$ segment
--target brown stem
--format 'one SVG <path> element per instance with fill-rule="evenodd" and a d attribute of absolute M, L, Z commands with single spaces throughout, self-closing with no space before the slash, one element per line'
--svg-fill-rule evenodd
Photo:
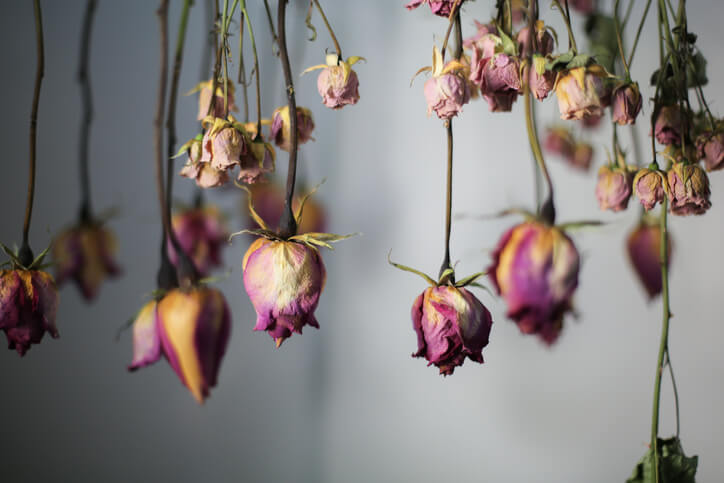
<path fill-rule="evenodd" d="M 37 116 L 40 92 L 42 81 L 44 74 L 44 44 L 42 24 L 42 16 L 39 0 L 34 0 L 34 8 L 35 26 L 37 46 L 37 64 L 30 122 L 29 170 L 29 175 L 25 214 L 24 219 L 22 243 L 18 254 L 21 263 L 27 267 L 32 263 L 34 257 L 29 245 L 29 241 L 28 237 L 33 206 L 36 164 Z"/>
<path fill-rule="evenodd" d="M 450 13 L 450 20 L 444 39 L 441 51 L 441 55 L 444 60 L 445 53 L 450 35 L 454 26 L 459 15 L 459 9 L 461 5 L 464 0 L 457 0 L 453 6 Z M 460 52 L 462 52 L 462 44 L 460 44 Z M 459 55 L 456 57 L 459 58 Z"/>
<path fill-rule="evenodd" d="M 284 74 L 289 112 L 291 139 L 289 154 L 289 161 L 286 185 L 286 195 L 284 209 L 280 222 L 279 233 L 282 238 L 287 238 L 296 234 L 297 224 L 292 209 L 292 203 L 294 192 L 297 164 L 298 135 L 295 94 L 287 47 L 285 24 L 286 5 L 288 0 L 279 0 L 278 7 L 277 29 L 278 33 L 280 57 Z"/>
<path fill-rule="evenodd" d="M 342 53 L 340 45 L 330 24 L 318 0 L 313 0 L 313 2 L 320 14 L 326 26 L 332 40 L 335 46 L 336 52 L 339 58 L 342 58 Z"/>

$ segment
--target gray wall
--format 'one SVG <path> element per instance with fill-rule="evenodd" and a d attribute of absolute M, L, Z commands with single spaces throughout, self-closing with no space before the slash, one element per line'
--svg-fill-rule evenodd
<path fill-rule="evenodd" d="M 322 328 L 294 337 L 278 351 L 266 335 L 251 332 L 255 315 L 242 286 L 240 261 L 249 241 L 238 237 L 224 255 L 232 274 L 221 283 L 234 315 L 233 333 L 217 387 L 204 407 L 198 407 L 165 362 L 131 375 L 124 370 L 131 357 L 130 332 L 115 343 L 114 332 L 135 311 L 153 288 L 160 230 L 153 181 L 151 127 L 157 82 L 158 31 L 154 1 L 114 2 L 101 0 L 93 33 L 92 70 L 96 108 L 91 144 L 93 191 L 96 210 L 119 206 L 122 213 L 110 223 L 119 235 L 124 277 L 104 286 L 96 304 L 85 306 L 74 287 L 63 287 L 58 318 L 60 340 L 47 339 L 22 359 L 10 351 L 0 351 L 1 387 L 0 473 L 3 481 L 136 481 L 361 482 L 376 481 L 607 482 L 624 480 L 646 448 L 660 319 L 659 303 L 648 304 L 623 255 L 623 235 L 635 222 L 637 208 L 619 216 L 599 212 L 593 193 L 595 174 L 576 174 L 551 157 L 550 167 L 557 186 L 560 220 L 600 218 L 611 224 L 574 234 L 585 261 L 575 302 L 580 318 L 570 321 L 558 344 L 550 349 L 523 335 L 504 316 L 504 302 L 481 293 L 496 320 L 483 366 L 467 363 L 446 380 L 411 355 L 416 345 L 409 318 L 410 303 L 424 287 L 420 279 L 393 269 L 384 261 L 390 248 L 398 261 L 434 273 L 442 258 L 445 136 L 438 120 L 426 118 L 421 79 L 409 88 L 411 74 L 430 61 L 431 42 L 444 34 L 445 22 L 420 11 L 408 14 L 396 0 L 324 2 L 347 55 L 364 55 L 369 61 L 358 66 L 362 99 L 358 105 L 335 113 L 320 106 L 313 75 L 296 79 L 300 104 L 314 108 L 317 141 L 302 148 L 302 171 L 310 183 L 328 177 L 318 196 L 331 208 L 331 231 L 365 233 L 324 254 L 329 273 L 318 315 Z M 699 481 L 722 479 L 724 372 L 720 248 L 724 243 L 722 173 L 712 174 L 713 207 L 706 217 L 673 219 L 674 252 L 671 346 L 681 397 L 682 440 L 688 453 L 700 455 Z M 46 69 L 39 116 L 39 171 L 32 240 L 37 252 L 75 215 L 79 197 L 76 160 L 80 96 L 74 77 L 84 1 L 45 1 Z M 476 102 L 456 121 L 455 212 L 479 214 L 532 203 L 532 172 L 520 104 L 512 114 L 491 115 L 483 102 Z M 19 241 L 26 179 L 28 118 L 35 65 L 31 2 L 5 1 L 0 19 L 3 171 L 1 241 Z M 454 223 L 452 248 L 461 275 L 485 268 L 498 237 L 514 220 L 462 221 Z M 719 114 L 724 67 L 716 56 L 723 40 L 721 1 L 690 1 L 690 25 L 710 62 L 708 95 Z M 323 59 L 323 49 L 332 46 L 319 20 L 317 42 L 305 42 L 304 5 L 296 0 L 289 23 L 294 73 Z M 265 20 L 257 2 L 250 2 L 263 55 L 264 109 L 267 113 L 283 101 L 279 65 L 270 54 Z M 193 8 L 181 87 L 184 91 L 197 83 L 202 39 L 203 1 Z M 632 74 L 644 84 L 657 59 L 652 17 L 645 29 Z M 196 134 L 194 97 L 179 99 L 178 130 L 181 138 Z M 241 226 L 235 191 L 217 191 L 209 196 L 229 211 L 232 229 Z M 662 435 L 675 431 L 672 393 L 666 379 L 662 399 Z M 466 36 L 474 18 L 487 19 L 493 3 L 480 0 L 465 7 Z M 188 200 L 194 191 L 191 182 L 176 179 L 176 196 Z M 554 99 L 539 109 L 542 122 L 556 119 Z M 595 140 L 608 142 L 609 127 L 602 127 Z M 546 8 L 544 13 L 566 37 L 558 19 Z M 285 175 L 286 155 L 280 155 L 279 175 Z M 178 19 L 180 2 L 173 2 L 171 18 Z M 644 140 L 649 127 L 638 127 Z"/>

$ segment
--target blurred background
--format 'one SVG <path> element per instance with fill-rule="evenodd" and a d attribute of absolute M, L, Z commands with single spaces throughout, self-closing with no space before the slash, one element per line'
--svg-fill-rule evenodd
<path fill-rule="evenodd" d="M 427 272 L 437 272 L 443 253 L 445 135 L 440 121 L 427 117 L 420 78 L 409 88 L 409 78 L 429 62 L 432 43 L 441 42 L 447 23 L 424 7 L 410 14 L 399 0 L 323 1 L 346 55 L 363 55 L 368 61 L 358 65 L 361 101 L 336 113 L 320 105 L 315 74 L 295 78 L 299 104 L 314 110 L 316 141 L 301 147 L 300 173 L 310 185 L 327 178 L 317 197 L 327 206 L 330 232 L 362 234 L 324 253 L 329 279 L 316 315 L 322 327 L 293 337 L 278 351 L 267 334 L 251 332 L 256 316 L 243 288 L 240 264 L 250 239 L 238 236 L 223 254 L 231 274 L 220 282 L 234 315 L 232 335 L 216 389 L 200 408 L 164 361 L 130 375 L 126 370 L 132 354 L 130 330 L 115 341 L 116 332 L 155 288 L 160 228 L 153 174 L 152 128 L 158 72 L 157 1 L 100 1 L 92 33 L 91 64 L 95 111 L 90 150 L 95 210 L 118 207 L 121 213 L 109 223 L 119 237 L 123 277 L 103 285 L 98 301 L 87 306 L 73 285 L 63 286 L 57 320 L 61 339 L 46 338 L 22 359 L 13 351 L 0 350 L 0 475 L 7 482 L 85 481 L 404 482 L 622 482 L 645 451 L 649 436 L 654 373 L 660 333 L 660 302 L 648 302 L 625 257 L 624 236 L 637 221 L 637 201 L 623 214 L 600 213 L 593 193 L 597 167 L 606 160 L 602 144 L 611 138 L 608 124 L 583 134 L 597 146 L 595 165 L 587 175 L 572 170 L 556 157 L 547 157 L 557 190 L 559 220 L 603 219 L 607 226 L 574 233 L 583 261 L 576 298 L 577 320 L 570 318 L 558 343 L 549 349 L 505 319 L 504 301 L 479 293 L 495 319 L 483 366 L 468 362 L 447 379 L 409 355 L 417 348 L 409 311 L 425 282 L 388 266 L 385 256 Z M 681 437 L 686 453 L 699 455 L 698 481 L 722 480 L 724 378 L 722 270 L 724 173 L 711 174 L 713 209 L 705 216 L 672 219 L 673 239 L 671 353 L 680 393 Z M 37 189 L 31 241 L 37 253 L 49 243 L 53 234 L 75 220 L 79 198 L 77 147 L 81 107 L 76 75 L 84 1 L 43 2 L 47 61 L 39 111 Z M 512 206 L 533 207 L 533 172 L 520 101 L 509 114 L 492 114 L 481 99 L 467 106 L 455 125 L 454 213 L 490 214 Z M 28 123 L 36 61 L 31 1 L 4 1 L 0 27 L 2 54 L 0 138 L 4 149 L 0 240 L 6 244 L 20 241 L 26 182 Z M 717 56 L 724 37 L 721 27 L 724 3 L 713 0 L 689 1 L 689 25 L 709 62 L 706 94 L 720 116 L 724 65 Z M 462 220 L 453 222 L 452 253 L 461 276 L 485 269 L 498 238 L 516 219 Z M 316 13 L 317 41 L 307 42 L 306 2 L 292 0 L 287 24 L 293 73 L 320 62 L 333 45 Z M 262 59 L 263 109 L 267 116 L 284 101 L 280 64 L 273 54 L 262 2 L 248 2 Z M 180 86 L 183 93 L 198 83 L 207 29 L 203 1 L 192 8 Z M 647 100 L 652 94 L 647 82 L 659 59 L 653 14 L 644 29 L 632 70 Z M 209 191 L 208 199 L 223 206 L 233 232 L 244 227 L 238 189 Z M 177 123 L 180 143 L 197 134 L 197 96 L 179 98 Z M 485 22 L 493 14 L 493 1 L 476 0 L 463 8 L 464 36 L 473 34 L 473 18 Z M 661 436 L 675 432 L 673 397 L 669 378 L 663 380 Z M 537 110 L 541 127 L 558 119 L 556 101 L 551 97 Z M 189 203 L 196 189 L 192 180 L 175 178 L 175 198 Z M 565 50 L 565 28 L 544 0 L 542 16 L 557 29 Z M 173 46 L 182 1 L 171 1 L 170 38 Z M 279 152 L 277 177 L 286 176 L 286 153 Z M 640 116 L 638 132 L 646 147 L 649 128 Z M 645 2 L 636 2 L 631 26 L 637 23 Z M 580 33 L 582 17 L 573 20 Z"/>

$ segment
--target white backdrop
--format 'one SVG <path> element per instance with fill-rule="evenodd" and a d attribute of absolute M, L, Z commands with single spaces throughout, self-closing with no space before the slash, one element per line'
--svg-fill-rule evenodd
<path fill-rule="evenodd" d="M 410 356 L 417 344 L 408 312 L 424 281 L 386 265 L 387 251 L 402 263 L 435 273 L 442 258 L 445 137 L 439 120 L 426 117 L 421 78 L 409 89 L 409 79 L 419 67 L 429 64 L 432 41 L 443 37 L 446 23 L 423 9 L 408 13 L 397 0 L 323 2 L 347 55 L 365 55 L 368 63 L 359 65 L 361 102 L 336 113 L 321 106 L 313 75 L 296 79 L 299 103 L 314 110 L 316 142 L 303 146 L 301 171 L 310 183 L 328 177 L 319 195 L 331 211 L 330 229 L 336 233 L 364 232 L 325 255 L 329 279 L 317 313 L 322 329 L 294 337 L 277 351 L 268 335 L 251 332 L 255 315 L 242 288 L 240 261 L 249 241 L 238 237 L 224 255 L 233 272 L 221 283 L 235 319 L 218 386 L 204 407 L 198 407 L 165 362 L 131 375 L 124 370 L 131 357 L 130 333 L 114 342 L 115 330 L 137 309 L 154 286 L 160 228 L 153 181 L 151 128 L 157 81 L 158 31 L 154 1 L 114 2 L 101 0 L 93 32 L 92 75 L 96 112 L 91 147 L 94 204 L 97 210 L 119 205 L 122 214 L 110 223 L 119 235 L 123 279 L 105 284 L 95 305 L 85 306 L 74 287 L 63 288 L 58 316 L 59 340 L 46 339 L 21 360 L 13 351 L 0 351 L 1 387 L 0 473 L 6 481 L 421 482 L 599 482 L 624 481 L 646 449 L 660 321 L 659 303 L 647 304 L 623 252 L 625 232 L 636 222 L 636 207 L 619 216 L 599 212 L 593 193 L 596 171 L 581 176 L 551 157 L 560 221 L 599 218 L 612 224 L 574 234 L 584 260 L 575 302 L 580 318 L 569 321 L 557 345 L 550 349 L 523 335 L 504 317 L 505 303 L 481 292 L 495 319 L 484 366 L 468 362 L 447 379 Z M 670 345 L 681 397 L 682 441 L 687 453 L 700 456 L 699 482 L 722 480 L 724 373 L 720 247 L 724 245 L 724 173 L 712 174 L 713 207 L 705 217 L 672 220 L 675 249 L 671 280 L 673 317 Z M 46 68 L 39 117 L 39 175 L 31 241 L 37 252 L 75 215 L 78 201 L 77 150 L 80 93 L 74 78 L 84 1 L 45 2 Z M 454 212 L 492 213 L 513 205 L 533 204 L 531 161 L 520 104 L 509 114 L 491 114 L 482 100 L 469 105 L 455 123 Z M 31 2 L 6 2 L 0 19 L 2 116 L 0 130 L 4 153 L 0 241 L 19 241 L 26 179 L 28 121 L 35 65 Z M 724 4 L 713 0 L 689 1 L 689 22 L 710 62 L 707 94 L 720 115 L 724 66 L 717 56 L 724 37 L 721 27 Z M 461 275 L 485 269 L 498 238 L 515 219 L 487 221 L 455 220 L 451 247 Z M 332 47 L 321 21 L 315 20 L 319 36 L 315 43 L 305 42 L 304 2 L 293 0 L 288 23 L 294 73 L 323 60 L 323 49 Z M 279 64 L 271 55 L 261 2 L 250 2 L 263 57 L 264 109 L 269 114 L 283 99 Z M 193 8 L 181 86 L 184 91 L 197 83 L 202 39 L 203 1 Z M 644 86 L 658 58 L 652 15 L 646 25 L 632 73 Z M 179 99 L 179 138 L 196 134 L 194 97 Z M 472 19 L 488 20 L 493 2 L 478 0 L 464 7 L 464 35 L 472 33 Z M 227 208 L 232 229 L 240 227 L 237 193 L 218 190 L 209 197 Z M 675 430 L 670 382 L 664 379 L 661 432 L 664 437 Z M 554 99 L 538 110 L 542 123 L 556 119 Z M 193 184 L 178 177 L 176 196 L 189 200 Z M 546 8 L 544 14 L 565 38 L 559 19 Z M 181 3 L 175 1 L 171 12 L 173 37 Z M 610 140 L 606 125 L 596 135 L 597 143 Z M 286 174 L 286 155 L 279 156 L 279 177 Z M 648 127 L 638 127 L 645 145 Z"/>

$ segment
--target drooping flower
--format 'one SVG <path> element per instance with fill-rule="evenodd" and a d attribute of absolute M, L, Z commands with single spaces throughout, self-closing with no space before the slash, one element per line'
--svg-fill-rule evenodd
<path fill-rule="evenodd" d="M 677 215 L 699 215 L 705 213 L 711 206 L 709 181 L 705 171 L 700 166 L 696 165 L 680 162 L 674 164 L 667 174 L 669 190 L 668 193 L 670 204 L 670 213 Z"/>
<path fill-rule="evenodd" d="M 594 153 L 593 146 L 587 142 L 577 142 L 574 147 L 573 154 L 567 159 L 570 165 L 583 171 L 588 171 L 590 168 Z"/>
<path fill-rule="evenodd" d="M 134 319 L 132 327 L 133 337 L 133 356 L 132 361 L 128 368 L 129 371 L 134 371 L 138 369 L 154 363 L 160 359 L 162 353 L 161 348 L 160 336 L 158 331 L 156 314 L 157 304 L 157 300 L 151 300 L 143 306 Z"/>
<path fill-rule="evenodd" d="M 633 124 L 642 108 L 642 98 L 637 83 L 631 83 L 627 84 L 623 83 L 614 88 L 612 94 L 612 120 L 620 125 Z"/>
<path fill-rule="evenodd" d="M 724 131 L 718 130 L 714 132 L 705 132 L 697 138 L 696 145 L 699 159 L 703 159 L 707 171 L 714 171 L 724 168 Z"/>
<path fill-rule="evenodd" d="M 156 321 L 160 340 L 164 355 L 182 382 L 189 390 L 198 402 L 202 403 L 209 394 L 209 390 L 216 385 L 219 368 L 229 339 L 231 327 L 229 310 L 223 295 L 219 290 L 204 285 L 187 289 L 172 289 L 158 303 L 156 309 Z"/>
<path fill-rule="evenodd" d="M 542 20 L 538 20 L 535 24 L 534 30 L 535 34 L 535 43 L 530 38 L 530 31 L 528 26 L 522 28 L 518 33 L 516 38 L 521 58 L 529 57 L 528 46 L 531 41 L 533 50 L 531 54 L 537 54 L 544 57 L 553 52 L 554 44 L 554 39 Z"/>
<path fill-rule="evenodd" d="M 683 121 L 681 111 L 678 105 L 675 104 L 661 107 L 656 119 L 654 127 L 654 132 L 656 139 L 660 144 L 665 145 L 675 144 L 680 146 L 683 127 Z"/>
<path fill-rule="evenodd" d="M 536 99 L 541 101 L 548 97 L 549 93 L 551 92 L 555 83 L 555 73 L 549 71 L 544 68 L 545 58 L 539 55 L 533 55 L 533 68 L 526 68 L 529 73 L 528 76 L 528 81 L 531 92 Z"/>
<path fill-rule="evenodd" d="M 272 121 L 270 137 L 279 148 L 285 151 L 291 150 L 291 124 L 289 110 L 289 106 L 286 105 L 275 110 L 272 116 Z M 311 135 L 315 126 L 311 111 L 303 107 L 297 107 L 297 122 L 298 142 L 299 146 L 313 139 Z"/>
<path fill-rule="evenodd" d="M 222 82 L 217 82 L 216 91 L 214 98 L 214 107 L 210 113 L 209 110 L 211 99 L 211 92 L 213 83 L 213 79 L 200 83 L 191 91 L 188 94 L 199 92 L 199 108 L 197 120 L 201 121 L 209 115 L 216 117 L 223 118 L 227 114 L 224 110 L 224 86 Z M 229 82 L 227 91 L 228 95 L 227 102 L 227 107 L 228 111 L 236 111 L 236 107 L 234 103 L 234 82 Z"/>
<path fill-rule="evenodd" d="M 501 43 L 501 39 L 498 36 L 498 30 L 494 22 L 486 24 L 481 23 L 476 20 L 475 23 L 477 31 L 474 35 L 464 40 L 463 47 L 471 49 L 478 50 L 478 57 L 481 59 L 486 59 L 491 57 L 494 55 L 496 47 Z"/>
<path fill-rule="evenodd" d="M 213 168 L 222 171 L 229 170 L 240 164 L 240 156 L 246 149 L 243 134 L 230 122 L 220 118 L 206 118 L 203 123 L 206 130 L 202 140 L 202 149 L 200 162 L 209 162 Z"/>
<path fill-rule="evenodd" d="M 417 335 L 418 349 L 412 357 L 424 357 L 432 365 L 438 367 L 441 375 L 451 375 L 455 368 L 462 365 L 466 357 L 478 363 L 483 363 L 482 349 L 488 344 L 492 323 L 491 314 L 473 294 L 464 288 L 447 285 L 428 287 L 414 302 L 412 310 L 413 327 Z"/>
<path fill-rule="evenodd" d="M 575 145 L 575 141 L 570 130 L 562 126 L 558 126 L 547 129 L 544 141 L 544 149 L 550 153 L 558 155 L 565 158 L 569 158 L 573 156 Z"/>
<path fill-rule="evenodd" d="M 275 171 L 275 158 L 276 154 L 274 148 L 270 143 L 265 141 L 261 134 L 257 133 L 257 125 L 253 123 L 248 123 L 244 125 L 245 144 L 247 149 L 241 154 L 240 161 L 240 170 L 236 180 L 251 185 L 265 181 L 266 174 Z"/>
<path fill-rule="evenodd" d="M 518 58 L 504 53 L 497 53 L 491 58 L 485 60 L 479 82 L 480 91 L 483 96 L 488 102 L 490 111 L 495 112 L 508 112 L 512 109 L 512 105 L 515 101 L 521 88 L 520 67 L 520 62 Z M 473 55 L 472 65 L 475 65 L 477 49 Z"/>
<path fill-rule="evenodd" d="M 626 209 L 632 193 L 632 174 L 628 169 L 616 166 L 612 167 L 607 164 L 599 168 L 598 179 L 595 192 L 601 210 L 610 210 L 616 212 L 621 211 Z"/>
<path fill-rule="evenodd" d="M 254 330 L 267 331 L 278 347 L 294 333 L 302 333 L 302 328 L 307 325 L 319 328 L 314 312 L 325 284 L 326 272 L 322 258 L 317 249 L 302 243 L 288 241 L 259 238 L 251 244 L 244 257 L 242 265 L 245 288 L 257 313 L 257 319 Z"/>
<path fill-rule="evenodd" d="M 450 14 L 453 7 L 457 0 L 414 0 L 404 6 L 409 10 L 413 10 L 425 4 L 429 6 L 433 14 L 443 17 L 448 17 Z"/>
<path fill-rule="evenodd" d="M 596 63 L 587 67 L 578 67 L 559 72 L 556 79 L 554 87 L 556 94 L 562 119 L 582 119 L 593 116 L 601 116 L 606 105 L 606 90 L 602 80 L 606 75 L 605 70 Z"/>
<path fill-rule="evenodd" d="M 650 299 L 661 293 L 662 289 L 661 256 L 661 232 L 659 224 L 655 221 L 644 218 L 635 229 L 631 231 L 627 238 L 627 253 L 635 272 L 645 289 Z M 669 236 L 667 245 L 668 251 L 667 265 L 670 264 L 672 244 Z"/>
<path fill-rule="evenodd" d="M 54 338 L 59 337 L 55 322 L 58 299 L 57 290 L 52 276 L 45 271 L 32 269 L 14 268 L 16 269 L 0 270 L 0 330 L 3 330 L 8 341 L 8 349 L 17 351 L 20 356 L 24 355 L 31 345 L 40 343 L 46 331 Z"/>
<path fill-rule="evenodd" d="M 317 79 L 317 85 L 318 91 L 322 99 L 322 103 L 326 106 L 333 109 L 340 109 L 347 105 L 355 105 L 359 100 L 359 81 L 356 72 L 350 67 L 364 58 L 357 56 L 350 57 L 345 61 L 340 58 L 338 54 L 333 53 L 326 56 L 326 64 L 313 66 L 305 70 L 304 73 L 318 69 L 322 69 Z"/>
<path fill-rule="evenodd" d="M 506 301 L 508 306 L 507 315 L 515 321 L 522 333 L 529 334 L 537 334 L 546 344 L 552 344 L 558 337 L 563 325 L 563 317 L 571 308 L 571 298 L 578 284 L 579 254 L 574 244 L 562 230 L 536 221 L 527 221 L 513 227 L 503 235 L 493 255 L 493 262 L 489 270 L 490 277 L 498 292 Z"/>
<path fill-rule="evenodd" d="M 227 244 L 229 234 L 221 212 L 216 205 L 207 205 L 200 207 L 194 207 L 175 213 L 172 219 L 172 227 L 183 251 L 189 256 L 200 276 L 207 276 L 212 268 L 222 266 L 221 249 L 223 245 Z M 168 241 L 168 251 L 171 262 L 175 265 L 178 257 L 172 243 Z"/>
<path fill-rule="evenodd" d="M 466 78 L 466 68 L 461 62 L 454 60 L 445 63 L 439 50 L 434 46 L 432 66 L 421 69 L 418 73 L 429 69 L 433 75 L 424 83 L 424 93 L 428 107 L 428 116 L 433 110 L 440 119 L 447 120 L 452 118 L 462 111 L 462 106 L 470 101 L 471 95 L 470 88 Z"/>
<path fill-rule="evenodd" d="M 197 185 L 202 188 L 209 188 L 221 186 L 227 183 L 229 179 L 226 170 L 220 170 L 213 167 L 210 162 L 201 162 L 202 139 L 200 136 L 191 140 L 185 145 L 188 155 L 188 160 L 180 172 L 180 175 L 187 178 L 194 179 Z"/>
<path fill-rule="evenodd" d="M 654 168 L 642 168 L 636 174 L 633 181 L 634 190 L 641 203 L 647 211 L 652 209 L 658 203 L 662 203 L 669 189 L 666 174 Z"/>
<path fill-rule="evenodd" d="M 115 237 L 111 231 L 100 223 L 95 221 L 89 221 L 80 223 L 61 232 L 55 240 L 52 246 L 52 256 L 56 265 L 56 280 L 58 285 L 63 284 L 66 280 L 71 279 L 75 282 L 86 300 L 92 300 L 97 294 L 103 279 L 116 276 L 121 272 L 114 259 L 117 251 L 117 243 Z"/>

